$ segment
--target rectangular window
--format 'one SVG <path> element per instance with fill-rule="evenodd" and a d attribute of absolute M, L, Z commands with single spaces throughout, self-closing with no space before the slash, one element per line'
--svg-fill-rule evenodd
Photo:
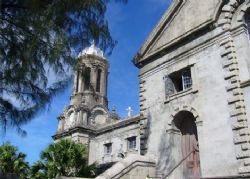
<path fill-rule="evenodd" d="M 106 143 L 108 144 L 104 144 L 104 153 L 107 154 L 111 154 L 112 152 L 112 143 Z"/>
<path fill-rule="evenodd" d="M 187 70 L 182 71 L 182 80 L 183 90 L 187 89 L 192 87 L 192 82 L 191 73 L 190 69 L 185 69 Z"/>
<path fill-rule="evenodd" d="M 128 145 L 128 149 L 131 150 L 135 150 L 136 148 L 136 136 L 132 136 L 134 137 L 131 137 L 127 139 Z"/>
<path fill-rule="evenodd" d="M 166 96 L 173 95 L 171 94 L 177 93 L 183 91 L 192 87 L 192 79 L 191 72 L 190 68 L 186 68 L 181 70 L 180 70 L 164 77 L 165 83 Z"/>

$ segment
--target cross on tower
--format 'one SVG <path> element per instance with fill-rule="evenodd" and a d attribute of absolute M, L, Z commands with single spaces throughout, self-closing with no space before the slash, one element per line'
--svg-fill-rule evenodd
<path fill-rule="evenodd" d="M 126 109 L 128 112 L 128 117 L 132 117 L 131 116 L 132 111 L 133 111 L 131 107 L 130 106 Z"/>

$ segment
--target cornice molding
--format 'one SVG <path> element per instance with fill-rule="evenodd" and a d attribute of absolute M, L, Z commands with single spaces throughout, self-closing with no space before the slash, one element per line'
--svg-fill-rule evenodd
<path fill-rule="evenodd" d="M 89 125 L 85 126 L 76 126 L 67 130 L 56 134 L 57 135 L 55 135 L 51 137 L 55 140 L 65 137 L 69 136 L 74 133 L 78 132 L 80 133 L 91 134 L 97 136 L 107 132 L 113 131 L 113 130 L 128 126 L 134 124 L 138 124 L 138 128 L 139 128 L 139 124 L 140 120 L 141 120 L 139 115 L 138 115 L 131 118 L 123 120 L 118 121 L 120 122 L 112 123 L 111 124 L 98 128 L 94 126 Z"/>

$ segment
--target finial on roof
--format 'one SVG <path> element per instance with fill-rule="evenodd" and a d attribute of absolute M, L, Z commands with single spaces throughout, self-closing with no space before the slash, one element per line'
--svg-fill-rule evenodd
<path fill-rule="evenodd" d="M 93 41 L 92 39 L 91 44 L 89 47 L 87 47 L 80 52 L 78 56 L 79 57 L 86 54 L 90 55 L 94 55 L 104 58 L 104 54 L 102 50 L 100 48 L 96 47 L 94 39 Z"/>
<path fill-rule="evenodd" d="M 90 44 L 95 46 L 95 40 L 92 40 Z"/>
<path fill-rule="evenodd" d="M 131 117 L 132 111 L 133 111 L 131 107 L 130 106 L 126 109 L 128 112 L 128 117 Z"/>
<path fill-rule="evenodd" d="M 112 107 L 112 112 L 116 112 L 116 106 L 114 104 Z"/>

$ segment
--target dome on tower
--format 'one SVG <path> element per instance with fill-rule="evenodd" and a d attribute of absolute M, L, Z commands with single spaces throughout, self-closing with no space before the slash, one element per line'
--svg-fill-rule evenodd
<path fill-rule="evenodd" d="M 104 58 L 104 54 L 102 50 L 100 48 L 96 47 L 94 43 L 92 43 L 91 46 L 84 49 L 79 53 L 78 57 L 79 57 L 86 54 L 89 55 L 93 55 L 98 56 Z"/>

